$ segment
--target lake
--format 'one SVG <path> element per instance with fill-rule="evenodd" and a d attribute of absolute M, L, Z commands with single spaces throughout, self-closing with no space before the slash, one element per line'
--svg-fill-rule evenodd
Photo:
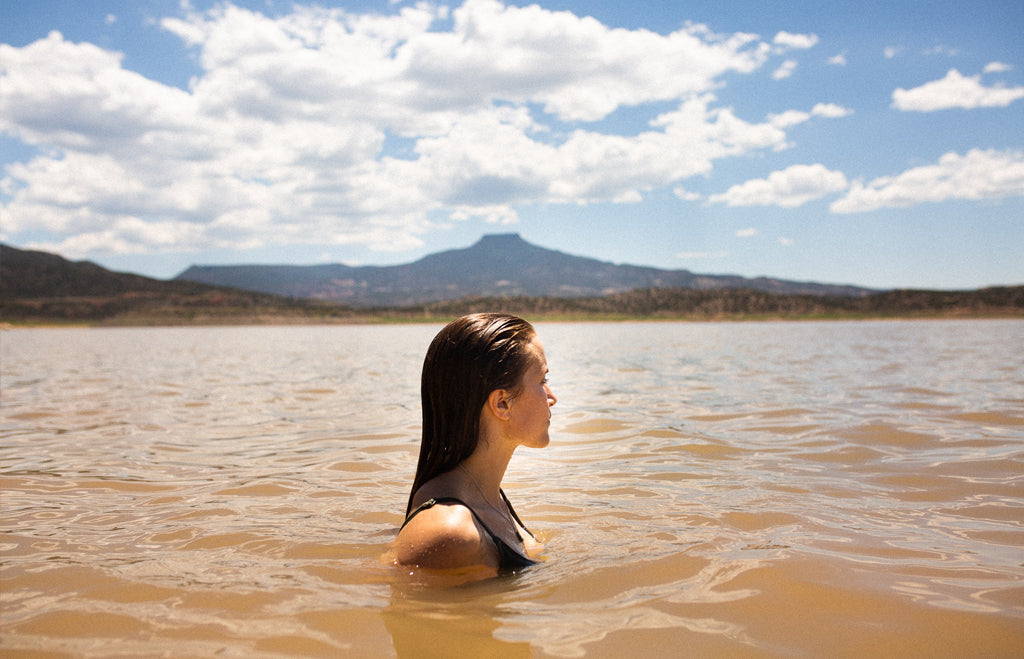
<path fill-rule="evenodd" d="M 117 329 L 22 329 L 0 332 L 0 624 L 2 653 L 41 656 L 407 657 L 832 656 L 1019 656 L 1024 654 L 1024 320 L 717 323 L 538 323 L 556 396 L 549 448 L 516 452 L 504 487 L 526 524 L 546 541 L 545 562 L 517 574 L 462 586 L 442 586 L 378 561 L 401 521 L 419 446 L 419 366 L 438 325 Z"/>

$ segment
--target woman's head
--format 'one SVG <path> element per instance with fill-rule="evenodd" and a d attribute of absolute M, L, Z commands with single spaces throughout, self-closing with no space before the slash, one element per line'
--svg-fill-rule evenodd
<path fill-rule="evenodd" d="M 413 494 L 424 483 L 436 476 L 450 470 L 473 453 L 479 440 L 481 411 L 490 393 L 501 388 L 515 394 L 524 373 L 536 357 L 530 345 L 536 334 L 529 322 L 511 315 L 494 313 L 480 313 L 462 317 L 448 324 L 436 335 L 427 352 L 422 371 L 421 387 L 423 430 L 418 466 L 412 489 Z"/>

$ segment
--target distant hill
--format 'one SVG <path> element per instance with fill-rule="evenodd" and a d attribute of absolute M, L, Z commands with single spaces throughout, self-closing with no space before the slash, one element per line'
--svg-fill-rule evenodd
<path fill-rule="evenodd" d="M 153 279 L 138 275 L 112 272 L 90 261 L 72 262 L 60 256 L 44 252 L 20 249 L 0 244 L 0 295 L 9 298 L 114 295 L 130 292 L 193 292 L 207 288 L 196 283 L 182 281 L 170 282 Z"/>
<path fill-rule="evenodd" d="M 347 266 L 340 264 L 305 266 L 264 265 L 215 266 L 192 266 L 174 278 L 179 281 L 191 281 L 298 298 L 309 298 L 344 303 L 356 307 L 383 307 L 410 306 L 475 296 L 490 297 L 545 296 L 571 298 L 604 296 L 642 289 L 679 288 L 702 290 L 741 288 L 773 293 L 863 297 L 875 291 L 861 287 L 722 275 L 695 274 L 687 270 L 667 270 L 641 266 L 614 264 L 539 247 L 524 240 L 517 234 L 487 235 L 471 247 L 432 254 L 412 263 L 394 266 Z"/>
<path fill-rule="evenodd" d="M 259 322 L 273 318 L 276 322 L 301 321 L 324 316 L 343 317 L 352 315 L 345 307 L 321 308 L 314 304 L 256 292 L 230 289 L 189 281 L 164 281 L 133 274 L 113 272 L 89 261 L 73 262 L 53 254 L 15 248 L 0 243 L 0 322 L 116 322 L 124 324 L 217 323 Z"/>

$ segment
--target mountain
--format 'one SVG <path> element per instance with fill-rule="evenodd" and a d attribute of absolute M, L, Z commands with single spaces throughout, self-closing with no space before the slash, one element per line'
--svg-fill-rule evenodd
<path fill-rule="evenodd" d="M 801 294 L 861 297 L 874 291 L 859 287 L 723 275 L 696 274 L 686 270 L 667 270 L 650 267 L 614 264 L 539 247 L 524 240 L 517 234 L 486 235 L 471 247 L 432 254 L 412 263 L 394 266 L 347 266 L 340 264 L 305 266 L 262 265 L 216 266 L 192 266 L 177 276 L 175 280 L 199 282 L 298 298 L 312 298 L 360 307 L 408 306 L 469 297 L 497 297 L 542 296 L 567 298 L 604 296 L 638 289 L 661 288 L 713 289 L 742 288 L 781 294 Z"/>

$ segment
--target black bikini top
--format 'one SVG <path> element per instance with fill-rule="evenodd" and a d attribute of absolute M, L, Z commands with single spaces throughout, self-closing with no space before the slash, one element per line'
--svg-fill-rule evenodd
<path fill-rule="evenodd" d="M 487 533 L 498 550 L 499 556 L 499 570 L 503 572 L 519 570 L 537 563 L 530 559 L 509 545 L 500 537 L 490 530 L 481 518 L 473 509 L 460 499 L 453 497 L 440 497 L 427 500 L 410 513 L 406 518 L 402 526 L 403 528 L 417 514 L 438 504 L 459 504 L 469 509 L 474 518 Z M 516 513 L 504 492 L 500 491 L 501 496 L 513 518 L 523 529 L 532 534 L 525 526 Z M 516 529 L 517 535 L 522 542 L 522 538 Z"/>

